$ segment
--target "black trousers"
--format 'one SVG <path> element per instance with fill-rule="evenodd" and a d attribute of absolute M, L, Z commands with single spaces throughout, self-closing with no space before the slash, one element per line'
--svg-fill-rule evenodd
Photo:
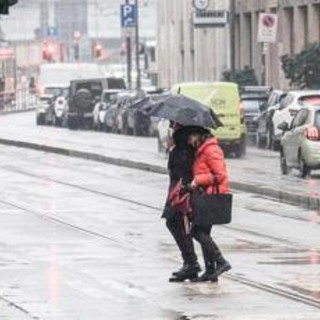
<path fill-rule="evenodd" d="M 211 236 L 211 232 L 212 226 L 206 226 L 208 227 L 202 226 L 194 226 L 191 233 L 193 237 L 196 241 L 198 241 L 201 246 L 202 251 L 205 264 L 206 267 L 212 265 L 217 261 L 223 257 L 219 248 L 212 238 Z"/>
<path fill-rule="evenodd" d="M 181 253 L 183 260 L 185 264 L 193 264 L 197 263 L 197 257 L 195 251 L 192 237 L 190 234 L 186 234 L 184 225 L 183 216 L 177 212 L 176 214 L 167 218 L 166 225 L 173 237 Z"/>

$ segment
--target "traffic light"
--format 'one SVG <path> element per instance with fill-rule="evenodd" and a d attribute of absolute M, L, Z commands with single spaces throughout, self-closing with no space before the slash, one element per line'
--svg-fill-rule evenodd
<path fill-rule="evenodd" d="M 18 3 L 18 0 L 1 0 L 0 5 L 0 14 L 5 14 L 5 15 L 9 14 L 9 7 L 14 5 Z"/>
<path fill-rule="evenodd" d="M 53 57 L 55 49 L 53 44 L 49 42 L 44 42 L 42 52 L 43 60 L 51 62 L 53 59 Z"/>
<path fill-rule="evenodd" d="M 93 53 L 94 57 L 98 59 L 101 58 L 102 54 L 102 52 L 103 48 L 101 44 L 98 43 L 94 45 L 93 49 Z"/>

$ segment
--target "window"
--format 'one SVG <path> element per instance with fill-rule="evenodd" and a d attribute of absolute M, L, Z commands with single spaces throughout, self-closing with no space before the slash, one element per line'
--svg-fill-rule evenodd
<path fill-rule="evenodd" d="M 280 99 L 280 105 L 281 103 L 280 109 L 283 109 L 287 107 L 292 103 L 293 103 L 294 99 L 294 96 L 290 94 L 287 95 Z"/>
<path fill-rule="evenodd" d="M 249 52 L 247 64 L 250 66 L 254 65 L 253 64 L 253 49 L 254 51 L 253 45 L 252 26 L 252 22 L 251 13 L 246 13 L 248 14 L 244 14 L 244 18 L 245 28 L 247 32 L 247 38 L 248 54 Z"/>
<path fill-rule="evenodd" d="M 305 109 L 299 111 L 294 119 L 293 118 L 292 127 L 293 129 L 304 125 L 305 124 L 307 120 L 309 115 L 309 111 Z"/>
<path fill-rule="evenodd" d="M 289 53 L 290 55 L 294 54 L 295 43 L 294 24 L 294 9 L 292 8 L 288 8 L 284 11 L 285 13 L 286 29 L 285 31 L 288 36 L 287 35 L 289 42 Z"/>
<path fill-rule="evenodd" d="M 308 10 L 307 6 L 304 6 L 300 8 L 302 22 L 304 42 L 304 46 L 307 47 L 308 43 L 309 30 L 308 19 Z"/>

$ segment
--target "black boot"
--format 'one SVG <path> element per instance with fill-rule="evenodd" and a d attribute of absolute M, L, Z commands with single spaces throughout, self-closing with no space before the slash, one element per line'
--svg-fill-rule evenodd
<path fill-rule="evenodd" d="M 214 275 L 217 278 L 224 273 L 230 271 L 232 268 L 229 262 L 227 261 L 221 256 L 221 257 L 217 259 L 216 264 L 216 269 Z"/>
<path fill-rule="evenodd" d="M 179 270 L 172 273 L 172 276 L 176 276 L 180 273 L 185 270 L 190 266 L 185 262 L 181 268 Z"/>
<path fill-rule="evenodd" d="M 197 263 L 195 263 L 191 265 L 187 265 L 187 267 L 182 269 L 182 270 L 169 279 L 169 282 L 182 282 L 186 280 L 190 280 L 193 281 L 193 280 L 198 278 L 198 274 L 201 270 L 200 265 Z"/>
<path fill-rule="evenodd" d="M 216 263 L 211 263 L 207 265 L 206 266 L 206 271 L 198 278 L 191 281 L 196 282 L 210 282 L 208 281 L 214 282 L 218 282 L 218 277 L 215 276 L 216 268 Z"/>

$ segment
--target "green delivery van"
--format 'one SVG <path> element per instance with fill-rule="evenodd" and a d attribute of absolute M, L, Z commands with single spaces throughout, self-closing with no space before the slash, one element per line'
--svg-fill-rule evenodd
<path fill-rule="evenodd" d="M 244 120 L 243 111 L 238 85 L 236 83 L 224 82 L 199 82 L 195 83 L 183 83 L 175 85 L 172 89 L 172 94 L 181 94 L 190 98 L 195 99 L 213 109 L 213 110 L 219 117 L 224 126 L 213 131 L 213 133 L 219 140 L 221 146 L 226 154 L 233 153 L 239 158 L 246 154 L 246 128 Z"/>

